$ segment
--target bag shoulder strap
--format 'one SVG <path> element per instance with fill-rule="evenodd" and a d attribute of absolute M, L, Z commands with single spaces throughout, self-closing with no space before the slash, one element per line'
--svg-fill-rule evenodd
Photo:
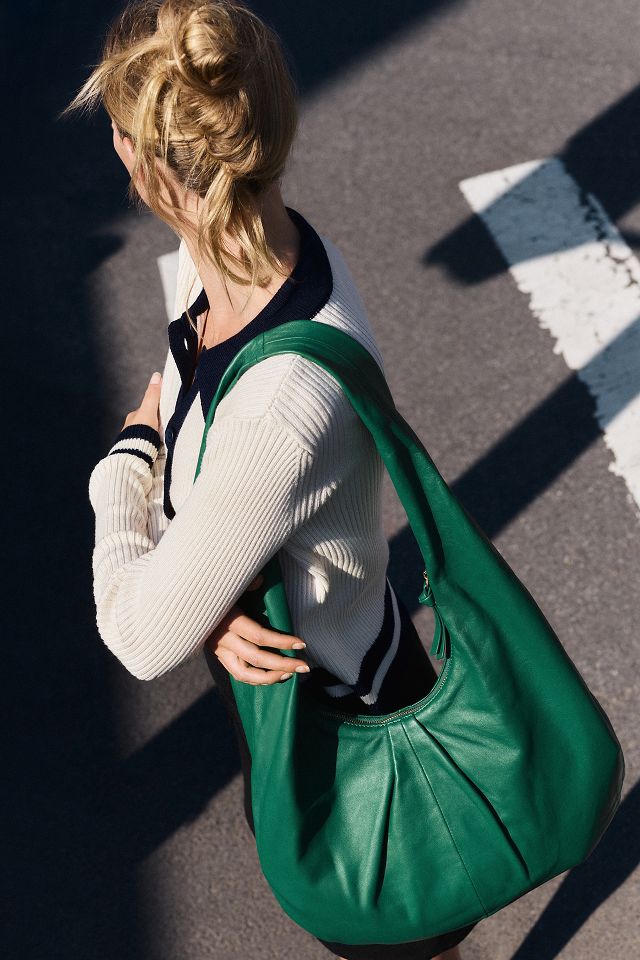
<path fill-rule="evenodd" d="M 500 593 L 522 609 L 522 601 L 536 619 L 544 618 L 532 597 L 474 519 L 449 488 L 420 439 L 397 409 L 382 371 L 375 359 L 353 336 L 334 326 L 314 320 L 302 319 L 288 322 L 260 334 L 243 346 L 226 369 L 208 411 L 194 481 L 199 472 L 206 443 L 206 436 L 218 403 L 244 372 L 259 361 L 273 355 L 287 353 L 299 354 L 320 365 L 337 379 L 362 422 L 371 433 L 405 511 L 423 559 L 425 581 L 418 601 L 443 608 L 450 621 L 465 617 L 465 607 L 482 605 L 487 590 Z"/>

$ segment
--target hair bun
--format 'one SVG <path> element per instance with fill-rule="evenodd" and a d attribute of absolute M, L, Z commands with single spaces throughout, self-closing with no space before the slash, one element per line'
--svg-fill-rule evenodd
<path fill-rule="evenodd" d="M 243 54 L 242 38 L 238 38 L 238 27 L 224 7 L 207 4 L 194 8 L 191 4 L 182 7 L 179 1 L 165 5 L 159 12 L 158 29 L 167 38 L 172 65 L 186 84 L 209 94 L 213 93 L 223 96 L 235 92 L 240 85 L 246 58 Z"/>
<path fill-rule="evenodd" d="M 267 285 L 275 272 L 284 274 L 286 266 L 267 241 L 262 218 L 262 198 L 267 188 L 281 180 L 296 131 L 298 119 L 295 84 L 278 34 L 241 0 L 129 0 L 126 9 L 113 21 L 104 43 L 102 57 L 67 110 L 103 103 L 111 120 L 131 137 L 136 157 L 130 175 L 129 197 L 139 199 L 138 185 L 144 186 L 144 202 L 180 234 L 186 229 L 182 191 L 173 192 L 169 179 L 199 197 L 196 220 L 198 255 L 213 262 L 225 280 L 252 287 Z M 226 246 L 225 232 L 238 239 L 238 254 Z"/>

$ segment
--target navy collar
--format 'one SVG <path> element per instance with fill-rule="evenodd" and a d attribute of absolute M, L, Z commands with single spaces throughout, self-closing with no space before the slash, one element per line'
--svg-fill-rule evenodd
<path fill-rule="evenodd" d="M 333 276 L 327 252 L 320 237 L 306 219 L 294 209 L 286 207 L 289 216 L 299 228 L 301 239 L 298 260 L 291 274 L 257 316 L 234 336 L 201 352 L 193 381 L 189 386 L 195 360 L 197 345 L 197 334 L 189 322 L 186 312 L 168 325 L 169 345 L 182 381 L 176 400 L 175 410 L 165 427 L 164 439 L 167 451 L 164 478 L 164 513 L 170 520 L 176 515 L 169 496 L 174 445 L 176 437 L 195 398 L 199 394 L 204 420 L 225 370 L 242 347 L 260 333 L 293 319 L 312 319 L 325 305 L 333 292 Z M 193 320 L 208 307 L 208 301 L 204 287 L 188 310 Z"/>
<path fill-rule="evenodd" d="M 199 388 L 205 418 L 213 395 L 224 371 L 241 348 L 261 332 L 293 319 L 310 319 L 325 305 L 333 290 L 333 277 L 324 244 L 310 223 L 293 208 L 285 207 L 301 234 L 298 260 L 291 274 L 261 311 L 243 328 L 231 337 L 213 346 L 202 348 L 192 386 L 187 388 L 193 371 L 197 346 L 197 334 L 189 322 L 186 311 L 168 325 L 169 345 L 180 373 L 182 384 L 180 392 L 181 399 Z M 194 321 L 210 305 L 204 287 L 189 308 L 189 313 Z"/>

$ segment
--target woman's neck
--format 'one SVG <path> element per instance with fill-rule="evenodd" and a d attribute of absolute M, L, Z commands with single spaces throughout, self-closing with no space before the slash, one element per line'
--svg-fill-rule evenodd
<path fill-rule="evenodd" d="M 277 183 L 264 196 L 262 215 L 265 235 L 270 246 L 289 268 L 285 275 L 274 275 L 267 287 L 257 287 L 247 303 L 247 286 L 228 281 L 226 290 L 220 273 L 215 265 L 205 262 L 198 267 L 198 256 L 194 236 L 183 235 L 205 290 L 210 307 L 203 343 L 205 347 L 211 347 L 237 333 L 261 311 L 284 283 L 297 263 L 300 249 L 300 232 L 287 213 Z M 234 253 L 239 254 L 239 244 L 233 238 L 227 237 L 228 248 Z M 202 331 L 202 320 L 197 327 Z"/>

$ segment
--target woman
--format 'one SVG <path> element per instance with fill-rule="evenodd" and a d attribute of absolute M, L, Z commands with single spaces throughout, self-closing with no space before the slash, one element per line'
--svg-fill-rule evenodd
<path fill-rule="evenodd" d="M 293 319 L 313 319 L 342 328 L 361 342 L 385 369 L 361 299 L 340 251 L 298 212 L 284 205 L 279 187 L 298 124 L 295 90 L 277 35 L 242 3 L 229 0 L 144 0 L 129 6 L 110 30 L 100 62 L 65 112 L 102 102 L 112 122 L 114 147 L 130 175 L 130 190 L 180 236 L 178 286 L 164 375 L 153 374 L 138 409 L 129 413 L 110 450 L 92 471 L 88 490 L 96 521 L 93 567 L 98 629 L 105 643 L 135 677 L 151 680 L 203 652 L 237 733 L 244 777 L 246 818 L 251 830 L 250 758 L 228 676 L 256 685 L 287 681 L 294 667 L 317 694 L 347 711 L 385 713 L 416 702 L 430 690 L 437 676 L 410 618 L 387 580 L 388 549 L 381 518 L 383 463 L 370 436 L 333 376 L 307 358 L 284 353 L 251 366 L 220 403 L 209 432 L 199 477 L 193 482 L 206 414 L 223 372 L 241 347 L 260 332 Z M 288 636 L 261 627 L 235 605 L 242 593 L 260 584 L 260 570 L 278 550 L 296 635 Z M 323 943 L 331 953 L 348 960 L 458 958 L 457 945 L 472 929 L 473 924 L 443 936 L 395 945 Z M 305 655 L 293 660 L 264 648 L 301 648 Z"/>

